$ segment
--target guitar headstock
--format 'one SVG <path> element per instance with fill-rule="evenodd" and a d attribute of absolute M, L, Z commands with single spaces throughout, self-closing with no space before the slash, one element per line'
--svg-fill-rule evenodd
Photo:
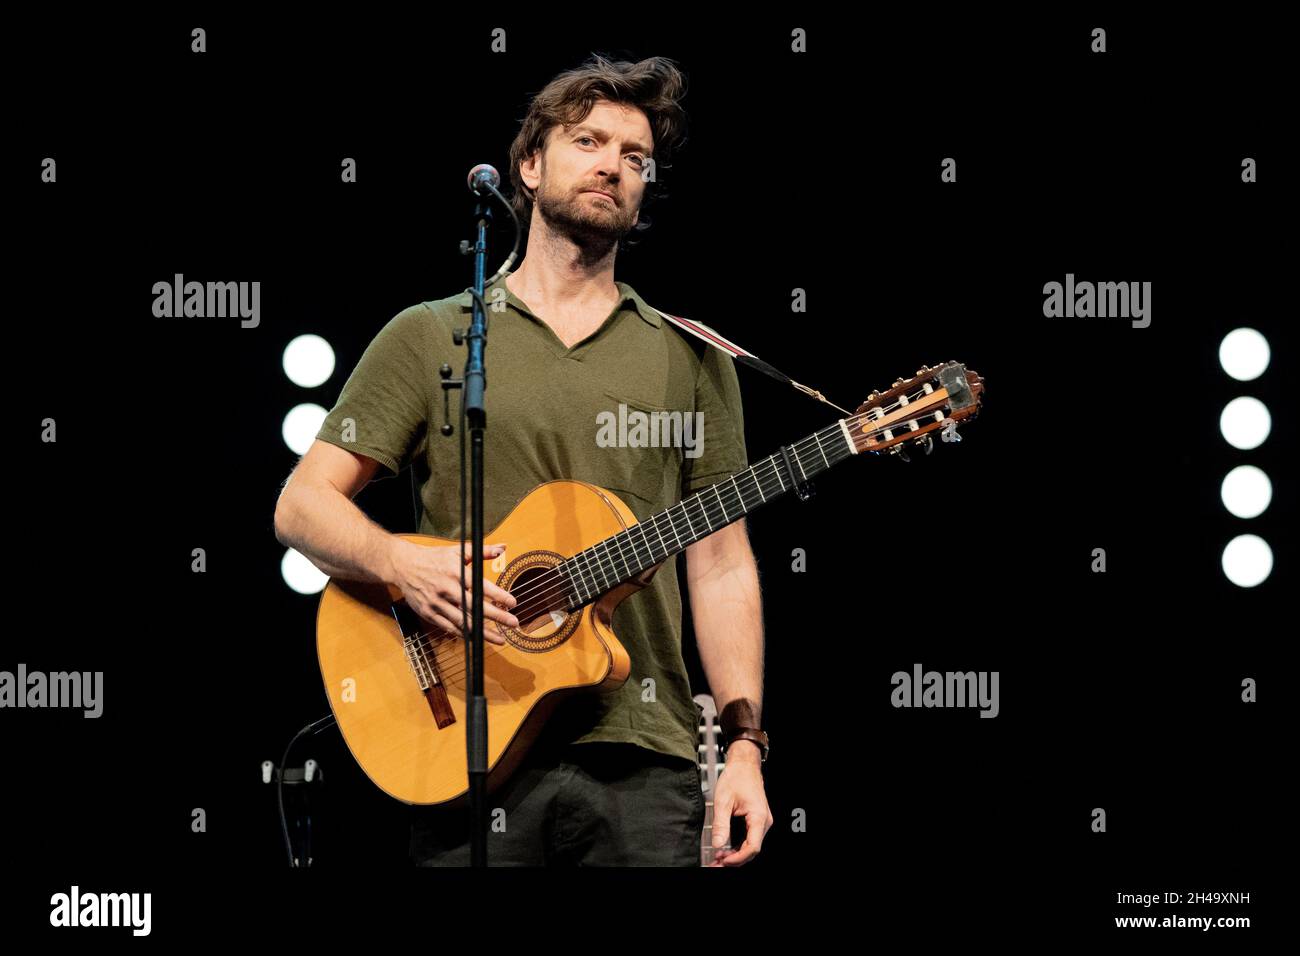
<path fill-rule="evenodd" d="M 911 378 L 897 380 L 886 392 L 873 392 L 845 423 L 857 451 L 878 453 L 888 451 L 906 459 L 905 442 L 925 448 L 927 454 L 933 449 L 930 432 L 941 430 L 944 441 L 961 441 L 956 429 L 957 424 L 976 417 L 981 405 L 984 381 L 980 375 L 957 362 L 950 362 L 920 370 Z"/>

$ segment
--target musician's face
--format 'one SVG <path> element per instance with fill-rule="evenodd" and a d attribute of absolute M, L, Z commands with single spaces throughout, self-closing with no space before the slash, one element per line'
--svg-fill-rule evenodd
<path fill-rule="evenodd" d="M 653 137 L 647 117 L 639 108 L 599 100 L 586 117 L 569 127 L 557 126 L 549 131 L 545 148 L 521 166 L 522 179 L 535 193 L 535 209 L 551 227 L 575 239 L 618 240 L 635 226 L 646 184 L 641 175 L 651 154 Z"/>

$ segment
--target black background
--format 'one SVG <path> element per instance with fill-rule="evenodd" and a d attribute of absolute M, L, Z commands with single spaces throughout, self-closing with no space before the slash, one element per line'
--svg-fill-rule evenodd
<path fill-rule="evenodd" d="M 601 899 L 634 923 L 654 913 L 740 930 L 784 919 L 853 923 L 863 933 L 1121 935 L 1111 917 L 1153 912 L 1115 904 L 1116 892 L 1251 891 L 1251 903 L 1214 911 L 1253 917 L 1239 944 L 1264 931 L 1269 872 L 1281 850 L 1280 711 L 1288 689 L 1284 592 L 1293 582 L 1293 423 L 1284 413 L 1294 241 L 1283 219 L 1279 31 L 1263 21 L 1132 23 L 1116 17 L 863 19 L 753 11 L 737 18 L 536 9 L 532 15 L 404 19 L 303 13 L 286 22 L 207 15 L 15 24 L 11 40 L 24 62 L 10 88 L 8 401 L 22 438 L 8 468 L 12 614 L 0 669 L 105 671 L 105 714 L 4 711 L 6 856 L 26 875 L 0 905 L 16 932 L 46 927 L 51 892 L 151 890 L 155 937 L 199 926 L 222 935 L 271 921 L 286 932 L 319 920 L 418 931 L 434 898 L 446 927 L 466 886 L 488 906 L 542 902 L 555 920 Z M 295 458 L 278 436 L 284 412 L 303 400 L 329 407 L 367 342 L 396 311 L 464 288 L 471 273 L 455 248 L 473 226 L 463 175 L 479 161 L 500 167 L 531 93 L 594 50 L 624 58 L 669 55 L 689 73 L 691 136 L 645 243 L 619 257 L 617 274 L 658 307 L 701 320 L 847 408 L 922 365 L 957 359 L 986 376 L 984 414 L 927 459 L 854 459 L 819 480 L 811 503 L 781 499 L 748 520 L 762 579 L 767 645 L 764 720 L 774 743 L 766 778 L 775 825 L 753 865 L 721 874 L 627 874 L 593 885 L 492 874 L 487 882 L 405 872 L 405 815 L 361 774 L 334 732 L 303 747 L 327 772 L 316 873 L 285 875 L 273 795 L 259 773 L 301 725 L 328 712 L 314 653 L 315 601 L 283 586 L 271 514 Z M 892 708 L 890 674 L 918 662 L 927 669 L 1000 671 L 1001 714 Z M 833 421 L 832 411 L 760 375 L 740 369 L 751 460 Z M 1043 285 L 1070 272 L 1080 280 L 1152 282 L 1152 324 L 1043 318 Z M 153 319 L 151 285 L 178 272 L 201 281 L 262 281 L 262 321 Z M 284 344 L 304 331 L 326 335 L 339 358 L 335 376 L 317 390 L 292 385 L 279 368 Z M 1261 449 L 1239 453 L 1219 437 L 1218 412 L 1236 394 L 1255 394 L 1273 409 L 1273 433 Z M 1218 567 L 1223 544 L 1246 530 L 1264 535 L 1275 553 L 1273 576 L 1252 591 L 1233 587 Z M 1274 355 L 1262 379 L 1237 384 L 1218 368 L 1218 341 L 1239 324 L 1263 330 Z M 1230 517 L 1218 500 L 1221 476 L 1245 462 L 1273 476 L 1274 504 L 1251 522 Z M 387 528 L 411 530 L 406 476 L 367 488 L 357 502 Z M 789 53 L 791 28 L 807 28 L 809 54 Z M 358 160 L 359 183 L 339 183 L 341 157 Z M 207 28 L 209 53 L 189 52 L 192 26 Z M 1108 28 L 1108 53 L 1089 53 L 1092 27 Z M 1240 702 L 1242 678 L 1259 680 L 1260 703 Z M 809 313 L 790 314 L 791 289 L 807 289 Z M 58 184 L 38 181 L 43 157 L 58 160 Z M 1257 158 L 1260 183 L 1240 182 L 1244 156 Z M 958 182 L 940 183 L 939 161 L 957 158 Z M 488 51 L 495 26 L 507 29 L 508 54 Z M 36 438 L 44 417 L 58 421 L 57 444 Z M 208 573 L 190 572 L 192 548 L 206 548 Z M 1090 832 L 1092 808 L 1106 808 L 1108 832 Z M 192 808 L 207 810 L 207 833 L 190 832 Z M 1107 549 L 1107 573 L 1089 570 L 1095 547 Z M 791 572 L 792 549 L 806 549 L 807 573 Z M 789 832 L 794 809 L 807 811 L 807 833 Z"/>

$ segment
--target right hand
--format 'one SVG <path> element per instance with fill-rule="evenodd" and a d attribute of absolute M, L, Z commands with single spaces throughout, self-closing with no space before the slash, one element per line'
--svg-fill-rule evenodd
<path fill-rule="evenodd" d="M 427 547 L 395 536 L 391 556 L 396 586 L 400 589 L 408 605 L 427 622 L 453 635 L 461 635 L 462 609 L 468 627 L 472 628 L 472 582 L 470 572 L 466 572 L 464 593 L 461 589 L 461 566 L 472 563 L 472 541 L 463 546 Z M 484 640 L 504 646 L 507 642 L 493 621 L 518 628 L 519 620 L 506 609 L 517 604 L 515 597 L 484 575 Z M 505 552 L 504 544 L 484 544 L 484 558 L 490 560 Z"/>

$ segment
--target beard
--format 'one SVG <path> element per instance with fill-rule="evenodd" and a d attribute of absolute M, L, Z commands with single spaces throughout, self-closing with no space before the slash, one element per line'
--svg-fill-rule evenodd
<path fill-rule="evenodd" d="M 626 203 L 591 197 L 584 192 L 589 186 L 576 186 L 572 192 L 560 192 L 543 180 L 536 192 L 535 199 L 539 213 L 551 229 L 565 236 L 581 247 L 592 247 L 593 251 L 606 250 L 634 228 L 636 209 L 628 209 Z"/>

